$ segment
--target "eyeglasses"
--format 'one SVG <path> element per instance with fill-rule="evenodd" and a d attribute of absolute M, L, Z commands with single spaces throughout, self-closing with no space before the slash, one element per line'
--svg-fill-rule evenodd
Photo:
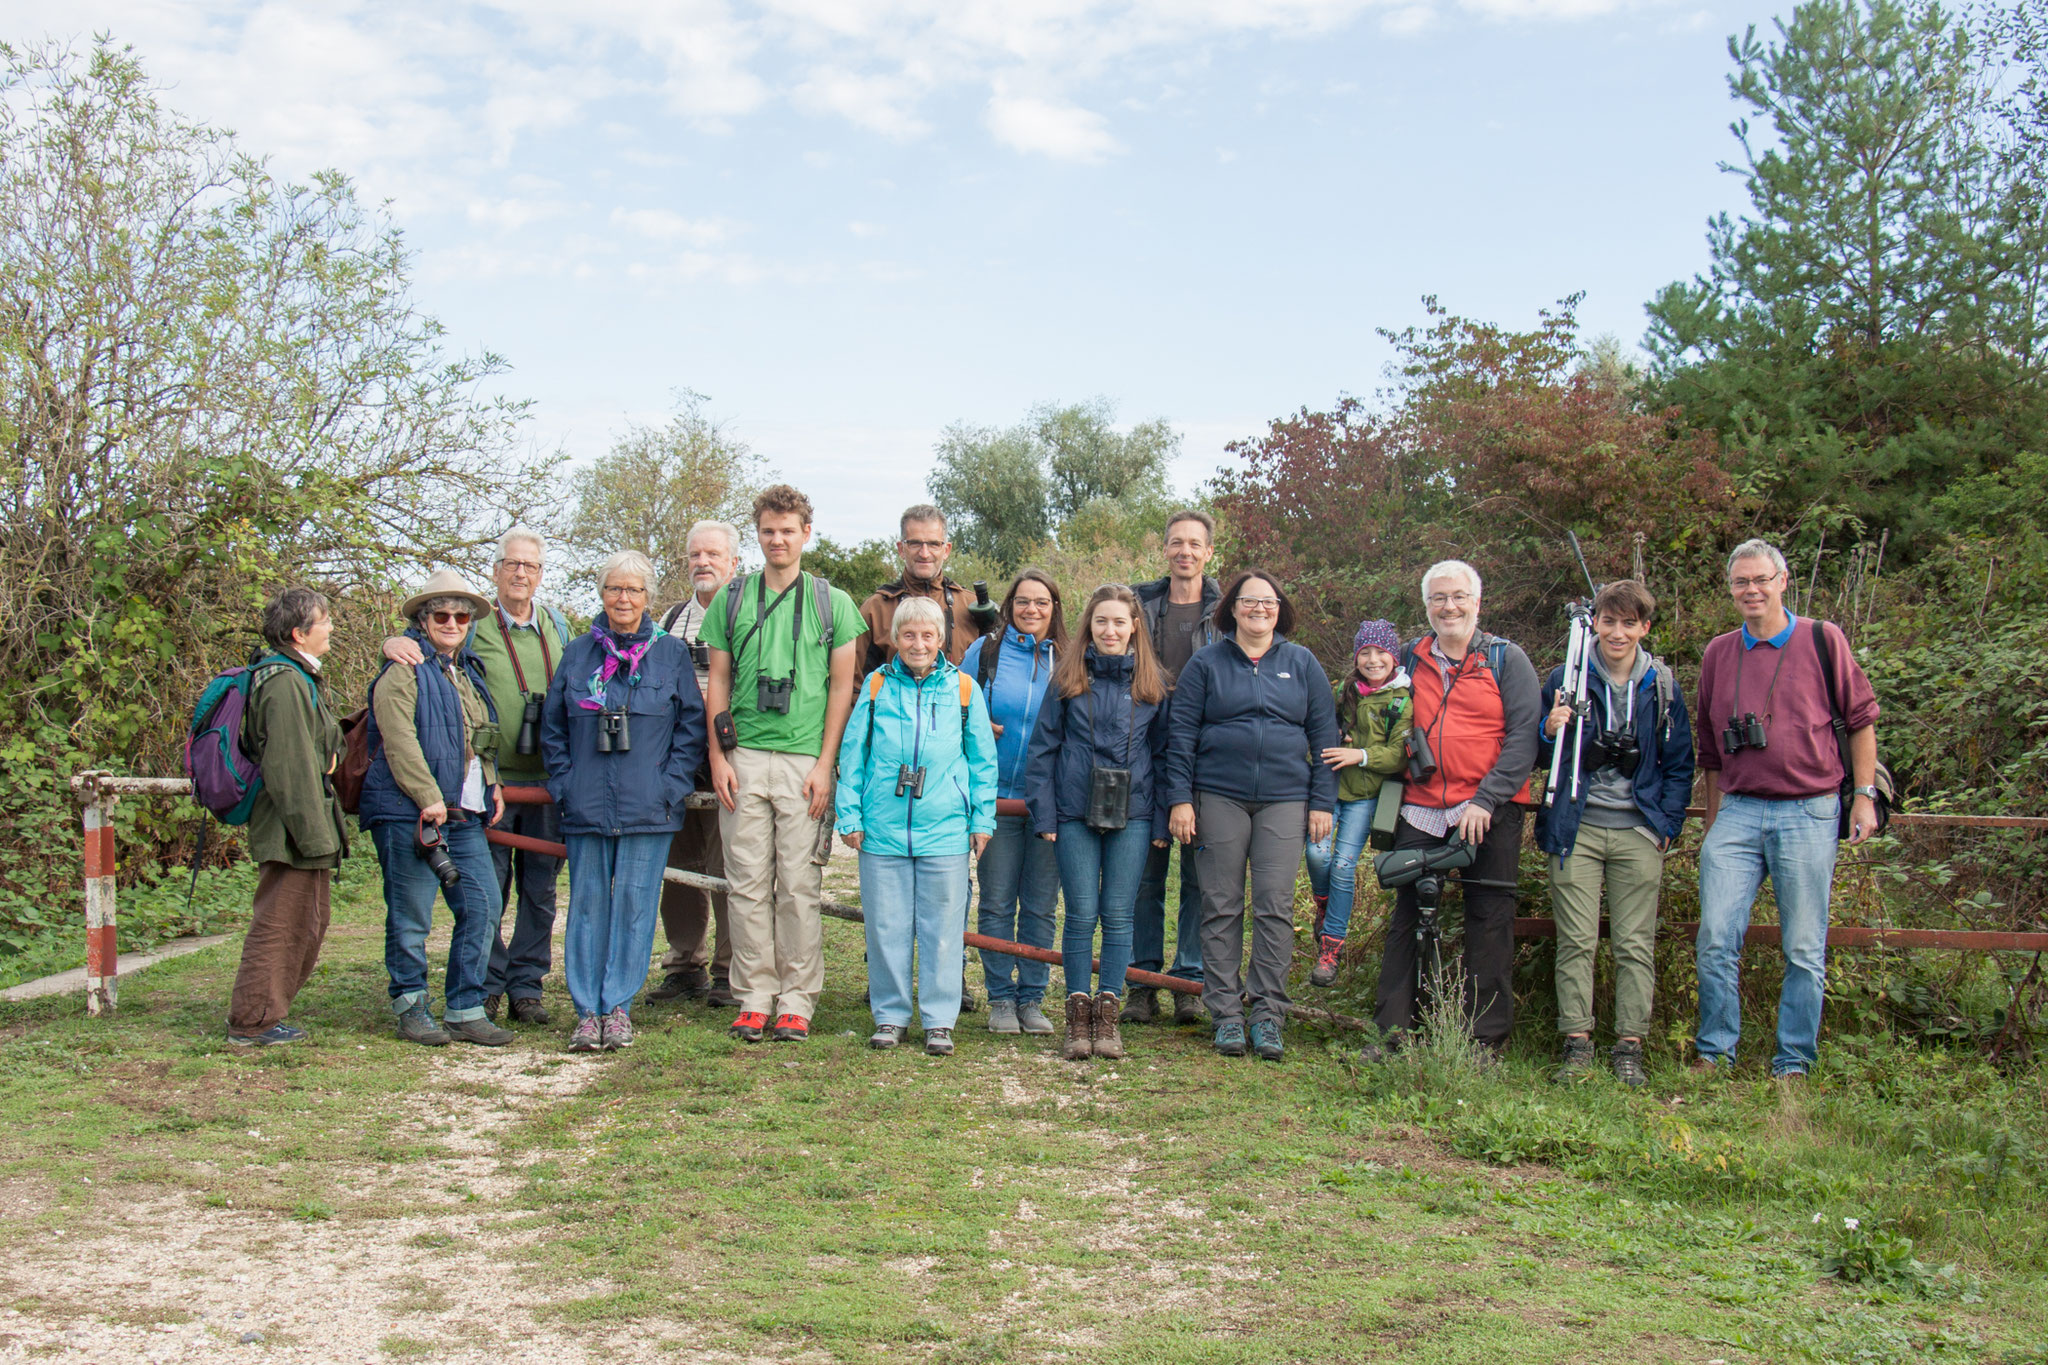
<path fill-rule="evenodd" d="M 446 625 L 452 624 L 459 625 L 467 625 L 472 618 L 472 613 L 465 611 L 434 610 L 430 614 L 431 619 L 435 624 Z"/>
<path fill-rule="evenodd" d="M 1280 604 L 1279 599 L 1272 597 L 1251 597 L 1241 596 L 1236 599 L 1236 606 L 1257 611 L 1263 611 L 1276 610 Z"/>
<path fill-rule="evenodd" d="M 601 596 L 620 596 L 643 597 L 647 595 L 647 589 L 643 587 L 636 587 L 607 584 L 601 588 Z"/>
<path fill-rule="evenodd" d="M 923 550 L 935 553 L 944 549 L 949 542 L 943 541 L 919 540 L 906 540 L 898 542 L 905 551 Z"/>
<path fill-rule="evenodd" d="M 1054 603 L 1051 598 L 1043 598 L 1037 599 L 1018 597 L 1013 599 L 1013 607 L 1018 610 L 1030 609 L 1048 611 L 1053 607 Z"/>
<path fill-rule="evenodd" d="M 1768 575 L 1757 577 L 1734 577 L 1729 580 L 1731 588 L 1735 591 L 1744 591 L 1751 588 L 1767 588 L 1780 577 L 1779 572 L 1774 571 Z"/>
<path fill-rule="evenodd" d="M 539 574 L 542 568 L 540 563 L 532 561 L 506 559 L 499 562 L 502 567 L 509 571 Z"/>
<path fill-rule="evenodd" d="M 1426 605 L 1434 608 L 1450 605 L 1462 606 L 1478 600 L 1472 593 L 1460 592 L 1432 594 L 1425 598 Z"/>

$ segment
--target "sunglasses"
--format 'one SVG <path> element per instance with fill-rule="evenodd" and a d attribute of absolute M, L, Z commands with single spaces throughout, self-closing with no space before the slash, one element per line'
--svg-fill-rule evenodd
<path fill-rule="evenodd" d="M 446 625 L 450 624 L 467 625 L 472 618 L 472 613 L 465 611 L 436 610 L 430 613 L 431 618 L 435 624 Z"/>

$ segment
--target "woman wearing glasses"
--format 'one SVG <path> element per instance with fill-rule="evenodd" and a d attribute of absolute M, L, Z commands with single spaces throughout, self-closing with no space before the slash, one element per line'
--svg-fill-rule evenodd
<path fill-rule="evenodd" d="M 569 1043 L 570 1052 L 612 1051 L 633 1043 L 630 1007 L 647 977 L 667 855 L 708 748 L 704 705 L 686 642 L 658 627 L 648 609 L 654 569 L 645 555 L 625 550 L 609 557 L 600 574 L 602 610 L 588 633 L 570 643 L 547 691 L 540 736 L 542 758 L 567 848 L 570 891 L 563 971 L 577 1018 Z"/>
<path fill-rule="evenodd" d="M 455 570 L 442 569 L 401 607 L 423 661 L 410 667 L 387 661 L 370 689 L 367 738 L 371 759 L 359 797 L 359 822 L 370 833 L 382 871 L 387 914 L 386 955 L 390 999 L 399 1038 L 428 1046 L 443 1046 L 452 1039 L 500 1047 L 514 1036 L 488 1019 L 484 1003 L 491 936 L 502 904 L 484 828 L 504 814 L 494 759 L 499 731 L 480 660 L 465 644 L 471 622 L 490 606 Z M 426 944 L 437 890 L 455 915 L 445 979 L 443 1021 L 437 1024 L 430 1010 Z"/>
<path fill-rule="evenodd" d="M 1165 775 L 1172 838 L 1195 845 L 1202 900 L 1203 1002 L 1215 1024 L 1214 1047 L 1225 1056 L 1243 1056 L 1247 1049 L 1244 999 L 1250 1000 L 1250 1048 L 1267 1061 L 1283 1057 L 1281 1022 L 1294 943 L 1293 890 L 1306 843 L 1330 838 L 1337 791 L 1336 777 L 1320 757 L 1339 741 L 1331 684 L 1312 652 L 1285 639 L 1294 624 L 1292 608 L 1272 574 L 1247 569 L 1228 583 L 1213 618 L 1225 638 L 1197 652 L 1178 677 Z M 1252 897 L 1252 944 L 1249 970 L 1242 972 L 1247 875 Z"/>

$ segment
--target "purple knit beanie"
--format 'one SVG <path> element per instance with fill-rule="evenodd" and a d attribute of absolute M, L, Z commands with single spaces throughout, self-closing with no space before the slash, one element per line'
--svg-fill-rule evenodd
<path fill-rule="evenodd" d="M 1355 635 L 1353 648 L 1354 656 L 1359 650 L 1369 647 L 1374 647 L 1396 655 L 1400 653 L 1400 639 L 1396 628 L 1392 622 L 1384 619 L 1371 619 L 1361 623 Z"/>

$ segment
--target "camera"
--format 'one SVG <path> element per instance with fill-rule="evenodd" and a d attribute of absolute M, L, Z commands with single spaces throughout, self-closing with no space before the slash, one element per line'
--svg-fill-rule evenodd
<path fill-rule="evenodd" d="M 1640 761 L 1641 753 L 1639 740 L 1632 730 L 1618 729 L 1603 732 L 1594 739 L 1591 754 L 1596 769 L 1610 767 L 1625 773 L 1633 773 Z"/>
<path fill-rule="evenodd" d="M 1739 718 L 1731 716 L 1721 738 L 1725 753 L 1733 755 L 1745 748 L 1767 749 L 1767 736 L 1762 719 L 1752 711 Z"/>
<path fill-rule="evenodd" d="M 762 713 L 789 714 L 793 687 L 793 678 L 774 679 L 761 677 L 757 679 L 757 710 Z"/>
<path fill-rule="evenodd" d="M 416 831 L 415 855 L 425 861 L 445 889 L 452 891 L 460 885 L 461 875 L 446 847 L 443 831 L 440 826 L 426 824 L 422 819 Z"/>
<path fill-rule="evenodd" d="M 515 752 L 519 755 L 533 755 L 539 752 L 538 730 L 542 715 L 544 699 L 543 694 L 529 693 L 525 699 L 515 742 Z"/>
<path fill-rule="evenodd" d="M 596 753 L 629 753 L 631 748 L 628 714 L 622 710 L 605 710 L 598 715 L 599 727 L 596 738 Z"/>
<path fill-rule="evenodd" d="M 687 647 L 695 671 L 707 671 L 710 664 L 710 645 L 701 642 L 689 643 Z"/>
<path fill-rule="evenodd" d="M 1417 728 L 1411 731 L 1407 745 L 1407 776 L 1410 781 L 1425 781 L 1437 775 L 1438 766 L 1423 731 Z"/>
<path fill-rule="evenodd" d="M 914 800 L 922 797 L 926 774 L 926 770 L 921 766 L 913 768 L 908 765 L 900 765 L 895 788 L 895 795 L 900 798 L 907 794 Z"/>

